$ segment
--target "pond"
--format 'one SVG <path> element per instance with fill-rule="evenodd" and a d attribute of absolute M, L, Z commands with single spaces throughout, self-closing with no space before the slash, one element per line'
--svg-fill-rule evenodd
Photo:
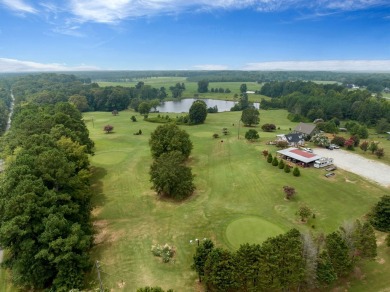
<path fill-rule="evenodd" d="M 200 99 L 190 98 L 188 99 L 184 99 L 176 101 L 165 101 L 164 103 L 157 107 L 157 111 L 165 113 L 177 113 L 188 112 L 192 104 L 195 100 L 203 100 L 206 104 L 208 108 L 216 106 L 218 107 L 218 112 L 225 112 L 230 110 L 237 102 L 231 101 L 220 100 L 210 99 Z M 259 103 L 254 103 L 255 108 L 259 109 Z"/>

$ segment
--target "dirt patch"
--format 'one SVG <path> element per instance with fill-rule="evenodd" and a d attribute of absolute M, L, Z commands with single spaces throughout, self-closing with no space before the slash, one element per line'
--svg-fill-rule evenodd
<path fill-rule="evenodd" d="M 390 176 L 383 174 L 390 173 L 390 166 L 386 164 L 376 161 L 365 158 L 360 155 L 351 153 L 347 151 L 339 149 L 336 149 L 332 151 L 326 149 L 320 148 L 314 149 L 314 153 L 324 157 L 329 157 L 334 159 L 334 164 L 340 168 L 356 174 L 379 184 L 386 187 L 390 187 Z"/>
<path fill-rule="evenodd" d="M 93 222 L 93 226 L 95 230 L 94 240 L 94 244 L 96 245 L 104 243 L 113 242 L 115 242 L 125 234 L 124 230 L 117 231 L 113 231 L 109 230 L 108 225 L 108 221 L 106 220 L 98 220 Z"/>
<path fill-rule="evenodd" d="M 386 262 L 383 258 L 380 258 L 376 259 L 376 263 L 377 262 L 380 264 L 384 264 Z"/>

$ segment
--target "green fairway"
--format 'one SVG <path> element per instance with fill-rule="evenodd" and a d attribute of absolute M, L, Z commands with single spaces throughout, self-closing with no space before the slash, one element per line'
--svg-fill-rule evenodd
<path fill-rule="evenodd" d="M 116 289 L 123 279 L 126 292 L 147 285 L 158 285 L 166 289 L 171 288 L 177 291 L 194 291 L 197 286 L 196 273 L 190 269 L 195 248 L 189 241 L 198 238 L 211 238 L 218 246 L 236 249 L 243 242 L 260 242 L 269 236 L 274 236 L 291 228 L 317 233 L 334 231 L 346 220 L 352 220 L 363 217 L 377 200 L 388 191 L 353 174 L 338 170 L 338 175 L 330 180 L 325 178 L 322 171 L 317 169 L 302 169 L 302 177 L 296 178 L 267 163 L 261 153 L 265 148 L 275 154 L 276 147 L 265 145 L 266 141 L 273 140 L 276 134 L 289 132 L 296 125 L 288 120 L 286 110 L 260 111 L 261 123 L 275 123 L 280 129 L 273 133 L 260 132 L 260 142 L 248 143 L 243 137 L 247 129 L 238 124 L 241 112 L 209 114 L 205 124 L 197 126 L 180 126 L 189 133 L 194 146 L 189 162 L 195 176 L 196 191 L 193 196 L 179 203 L 159 199 L 150 188 L 148 171 L 152 160 L 148 144 L 150 134 L 159 125 L 143 121 L 141 116 L 137 115 L 138 122 L 131 122 L 130 118 L 135 112 L 125 111 L 114 117 L 111 113 L 96 112 L 84 114 L 92 138 L 96 144 L 96 155 L 92 157 L 94 201 L 95 207 L 93 211 L 97 245 L 93 248 L 93 258 L 102 262 L 104 284 L 109 288 Z M 150 252 L 151 244 L 172 244 L 176 251 L 173 263 L 164 264 Z M 301 203 L 308 205 L 316 214 L 316 219 L 310 219 L 307 224 L 301 224 L 296 214 Z M 285 201 L 282 188 L 285 184 L 295 186 L 298 195 L 291 201 Z M 103 130 L 105 124 L 114 125 L 114 133 L 106 134 Z M 221 130 L 228 127 L 229 135 L 224 136 Z M 212 139 L 213 133 L 218 133 L 221 139 Z M 96 281 L 96 274 L 92 273 L 88 279 Z M 140 129 L 143 134 L 139 136 L 132 135 Z M 381 286 L 389 285 L 390 280 Z M 93 116 L 94 124 L 90 121 Z"/>
<path fill-rule="evenodd" d="M 239 219 L 232 221 L 228 226 L 226 230 L 226 237 L 228 242 L 235 248 L 239 248 L 240 245 L 245 243 L 254 244 L 260 244 L 269 237 L 273 237 L 286 232 L 278 226 L 270 222 L 258 217 L 244 217 Z"/>

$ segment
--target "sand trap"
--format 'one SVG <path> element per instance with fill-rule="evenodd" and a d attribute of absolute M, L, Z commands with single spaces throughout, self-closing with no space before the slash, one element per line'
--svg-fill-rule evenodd
<path fill-rule="evenodd" d="M 390 166 L 386 164 L 376 161 L 365 158 L 357 154 L 352 153 L 344 150 L 339 149 L 331 150 L 320 148 L 314 149 L 314 153 L 324 157 L 330 157 L 334 159 L 334 164 L 338 167 L 361 176 L 377 183 L 381 185 L 386 187 L 390 187 Z"/>

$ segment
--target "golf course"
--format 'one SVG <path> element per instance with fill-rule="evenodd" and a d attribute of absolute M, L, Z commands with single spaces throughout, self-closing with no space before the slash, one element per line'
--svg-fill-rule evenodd
<path fill-rule="evenodd" d="M 148 286 L 158 286 L 176 291 L 202 291 L 195 271 L 191 270 L 192 258 L 195 251 L 197 239 L 211 238 L 216 246 L 235 250 L 243 243 L 260 243 L 269 237 L 278 235 L 294 228 L 317 235 L 334 231 L 346 221 L 362 220 L 381 196 L 388 194 L 388 189 L 339 168 L 335 177 L 326 178 L 322 169 L 306 168 L 301 170 L 301 177 L 296 177 L 268 163 L 261 152 L 266 149 L 274 155 L 277 147 L 265 144 L 277 134 L 288 133 L 296 124 L 289 121 L 285 110 L 260 110 L 260 125 L 273 122 L 278 130 L 272 133 L 262 132 L 260 126 L 255 128 L 260 134 L 259 142 L 249 142 L 243 137 L 248 129 L 239 124 L 241 112 L 232 112 L 209 114 L 204 124 L 195 126 L 179 126 L 189 133 L 193 146 L 188 165 L 192 168 L 196 190 L 192 196 L 180 202 L 159 198 L 151 188 L 149 169 L 152 159 L 148 143 L 150 135 L 159 124 L 144 121 L 142 116 L 132 111 L 123 111 L 115 116 L 108 112 L 90 112 L 83 115 L 95 145 L 95 155 L 91 157 L 93 200 L 93 222 L 96 232 L 92 258 L 98 261 L 103 285 L 111 291 L 134 291 L 138 288 Z M 335 287 L 352 291 L 380 291 L 389 287 L 390 257 L 383 244 L 384 234 L 377 232 L 378 246 L 378 260 L 358 265 L 359 273 L 354 273 L 347 279 L 339 281 Z M 150 248 L 156 244 L 173 246 L 175 253 L 172 262 L 163 263 L 161 258 L 153 256 Z M 307 205 L 316 215 L 303 224 L 296 213 L 301 205 Z M 286 200 L 283 190 L 284 185 L 293 186 L 298 194 L 291 200 Z M 97 272 L 94 268 L 88 278 L 92 287 L 99 287 Z M 115 128 L 108 134 L 102 129 L 108 124 Z M 229 135 L 222 134 L 222 128 L 228 128 Z M 131 121 L 133 114 L 137 119 L 136 123 Z M 220 134 L 218 139 L 212 138 L 215 133 Z M 141 129 L 142 135 L 133 135 Z M 178 114 L 169 114 L 173 119 Z"/>

